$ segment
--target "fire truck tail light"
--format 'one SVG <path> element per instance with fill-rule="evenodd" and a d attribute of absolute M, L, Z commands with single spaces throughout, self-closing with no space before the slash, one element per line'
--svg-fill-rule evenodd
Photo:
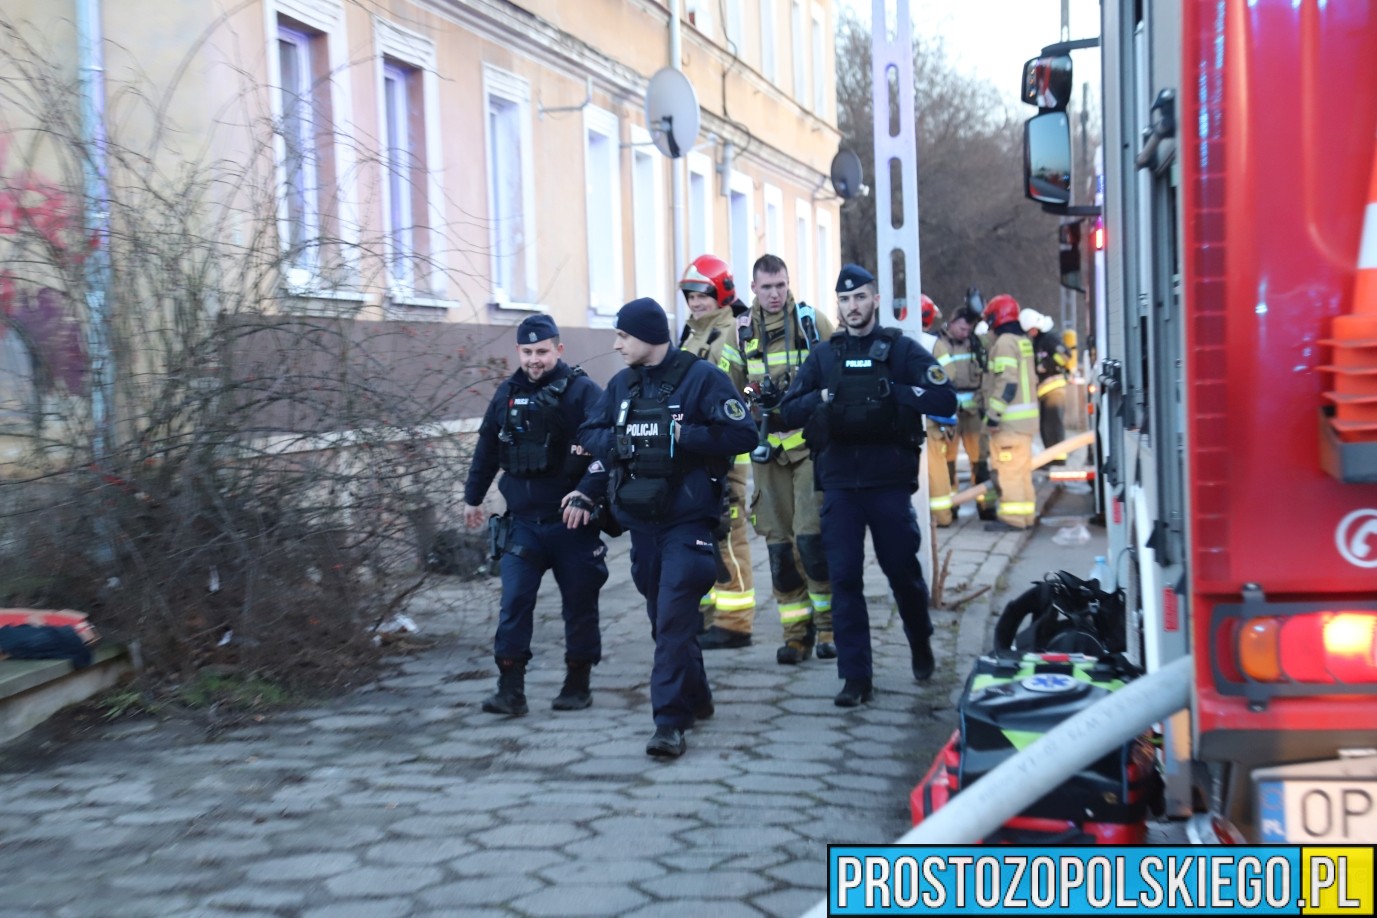
<path fill-rule="evenodd" d="M 1250 678 L 1257 681 L 1272 682 L 1280 680 L 1282 675 L 1279 644 L 1280 624 L 1276 618 L 1258 618 L 1247 622 L 1238 634 L 1238 656 L 1239 668 Z"/>
<path fill-rule="evenodd" d="M 1321 611 L 1285 617 L 1258 617 L 1247 620 L 1237 632 L 1237 658 L 1239 670 L 1253 681 L 1352 685 L 1377 683 L 1377 613 L 1353 611 Z"/>

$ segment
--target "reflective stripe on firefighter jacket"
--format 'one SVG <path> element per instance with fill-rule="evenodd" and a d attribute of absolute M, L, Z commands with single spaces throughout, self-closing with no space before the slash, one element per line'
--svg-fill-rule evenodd
<path fill-rule="evenodd" d="M 1042 333 L 1033 341 L 1035 356 L 1036 370 L 1039 381 L 1036 394 L 1040 398 L 1067 385 L 1067 373 L 1071 359 L 1069 351 L 1063 343 L 1051 334 Z"/>
<path fill-rule="evenodd" d="M 1039 413 L 1034 381 L 1035 377 L 1033 342 L 1024 334 L 1006 331 L 997 336 L 990 350 L 989 370 L 984 383 L 985 409 L 987 418 L 1001 425 L 1005 431 L 1031 435 L 1037 432 Z"/>
<path fill-rule="evenodd" d="M 722 368 L 728 372 L 740 390 L 751 384 L 759 391 L 762 380 L 768 373 L 781 398 L 809 353 L 810 343 L 800 322 L 794 298 L 790 293 L 783 310 L 774 314 L 766 313 L 757 300 L 753 301 L 750 314 L 752 336 L 747 344 L 745 354 L 735 347 L 723 347 Z M 776 460 L 786 464 L 799 461 L 809 455 L 801 430 L 768 433 L 768 443 L 775 448 Z M 814 344 L 830 338 L 834 331 L 832 323 L 825 315 L 814 313 Z"/>
<path fill-rule="evenodd" d="M 709 623 L 735 631 L 750 633 L 755 601 L 747 525 L 744 510 L 749 452 L 735 456 L 727 478 L 731 518 L 727 537 L 719 542 L 719 575 L 726 572 L 726 579 L 718 581 L 713 591 L 711 604 L 706 596 L 700 605 L 706 607 L 710 605 L 720 613 L 735 613 L 724 617 L 719 615 Z M 701 317 L 689 317 L 681 336 L 681 348 L 724 370 L 731 354 L 737 354 L 737 320 L 731 308 L 720 308 Z"/>
<path fill-rule="evenodd" d="M 933 355 L 946 373 L 956 391 L 959 412 L 979 412 L 981 408 L 981 389 L 984 372 L 977 359 L 973 344 L 973 335 L 960 342 L 950 339 L 945 332 L 938 336 L 932 351 Z"/>

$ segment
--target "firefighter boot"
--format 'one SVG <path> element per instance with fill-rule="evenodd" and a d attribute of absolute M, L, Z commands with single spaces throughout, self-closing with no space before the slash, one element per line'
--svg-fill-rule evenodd
<path fill-rule="evenodd" d="M 804 638 L 787 640 L 784 645 L 778 648 L 776 656 L 777 662 L 782 665 L 793 665 L 807 660 L 812 653 L 815 633 L 814 627 L 810 622 Z"/>
<path fill-rule="evenodd" d="M 929 680 L 934 672 L 935 664 L 929 636 L 922 636 L 911 639 L 911 654 L 912 672 L 916 681 L 925 682 Z"/>
<path fill-rule="evenodd" d="M 820 631 L 817 635 L 817 642 L 815 648 L 816 655 L 818 659 L 834 659 L 838 655 L 831 631 Z"/>
<path fill-rule="evenodd" d="M 747 647 L 751 645 L 752 639 L 750 634 L 734 631 L 714 625 L 700 634 L 698 639 L 701 650 L 731 649 Z"/>
<path fill-rule="evenodd" d="M 566 676 L 560 692 L 552 703 L 552 709 L 560 711 L 568 711 L 584 709 L 590 707 L 592 703 L 590 686 L 591 662 L 585 661 L 566 659 Z"/>
<path fill-rule="evenodd" d="M 510 716 L 521 716 L 529 713 L 524 691 L 524 678 L 526 662 L 522 660 L 498 658 L 499 676 L 497 692 L 482 703 L 482 710 L 489 713 L 504 714 Z"/>

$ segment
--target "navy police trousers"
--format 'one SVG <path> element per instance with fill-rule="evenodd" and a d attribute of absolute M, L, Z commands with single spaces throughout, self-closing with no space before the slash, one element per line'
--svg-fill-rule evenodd
<path fill-rule="evenodd" d="M 823 546 L 831 575 L 833 627 L 839 678 L 869 679 L 873 676 L 870 625 L 864 591 L 864 537 L 868 526 L 880 567 L 888 579 L 907 638 L 932 634 L 928 608 L 929 595 L 917 554 L 921 541 L 914 507 L 907 487 L 825 491 L 821 512 Z"/>
<path fill-rule="evenodd" d="M 544 572 L 552 569 L 561 594 L 566 659 L 597 664 L 601 658 L 599 619 L 599 591 L 609 576 L 605 561 L 606 550 L 596 526 L 583 526 L 570 531 L 560 519 L 549 522 L 535 522 L 514 518 L 508 548 L 501 560 L 502 602 L 494 646 L 495 658 L 527 660 L 532 658 L 533 613 Z"/>
<path fill-rule="evenodd" d="M 647 531 L 631 530 L 632 578 L 645 599 L 655 645 L 650 690 L 655 725 L 686 729 L 693 725 L 695 710 L 700 710 L 712 699 L 697 638 L 702 619 L 698 601 L 715 583 L 717 572 L 717 550 L 707 522 L 692 521 Z"/>

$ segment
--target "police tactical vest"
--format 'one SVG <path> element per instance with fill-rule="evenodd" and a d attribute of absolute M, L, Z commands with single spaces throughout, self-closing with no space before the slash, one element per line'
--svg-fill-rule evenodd
<path fill-rule="evenodd" d="M 618 467 L 614 484 L 616 502 L 625 512 L 640 519 L 657 520 L 667 511 L 673 495 L 669 480 L 684 467 L 682 459 L 677 459 L 668 400 L 681 383 L 690 366 L 699 358 L 688 352 L 677 349 L 661 381 L 648 393 L 642 390 L 646 381 L 644 370 L 618 408 L 614 431 Z"/>
<path fill-rule="evenodd" d="M 889 359 L 892 348 L 903 333 L 897 328 L 884 328 L 879 331 L 868 347 L 860 348 L 855 337 L 842 330 L 833 336 L 834 360 L 828 383 L 831 399 L 828 405 L 828 422 L 831 442 L 916 446 L 919 441 L 918 415 L 913 409 L 900 405 L 893 395 Z"/>
<path fill-rule="evenodd" d="M 530 393 L 512 393 L 509 397 L 499 431 L 499 465 L 506 473 L 529 477 L 565 471 L 571 433 L 560 406 L 560 400 L 572 380 L 587 374 L 580 367 L 573 367 L 568 374 Z"/>

